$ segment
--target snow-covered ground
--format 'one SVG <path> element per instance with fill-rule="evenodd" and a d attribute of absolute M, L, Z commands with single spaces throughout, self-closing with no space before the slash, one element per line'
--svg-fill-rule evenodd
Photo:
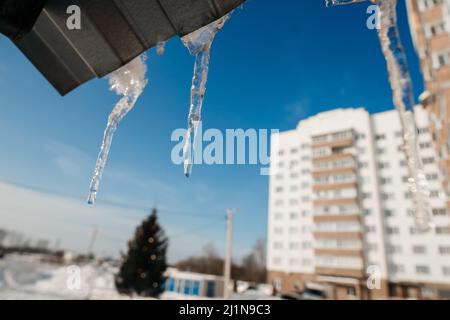
<path fill-rule="evenodd" d="M 81 300 L 90 299 L 97 300 L 142 299 L 138 297 L 129 298 L 129 296 L 119 295 L 115 288 L 114 279 L 117 269 L 107 265 L 87 264 L 76 266 L 62 266 L 43 262 L 42 256 L 38 255 L 18 255 L 12 254 L 0 259 L 0 300 Z M 232 295 L 231 299 L 246 300 L 277 299 L 252 290 L 246 293 Z M 184 295 L 165 293 L 160 298 L 170 300 L 191 299 L 195 299 Z"/>
<path fill-rule="evenodd" d="M 36 255 L 8 255 L 4 259 L 0 259 L 0 299 L 36 299 L 43 300 L 66 299 L 76 300 L 89 299 L 129 299 L 129 297 L 119 295 L 115 289 L 114 282 L 114 270 L 108 266 L 81 265 L 77 267 L 62 266 L 50 264 L 42 262 L 41 256 Z"/>

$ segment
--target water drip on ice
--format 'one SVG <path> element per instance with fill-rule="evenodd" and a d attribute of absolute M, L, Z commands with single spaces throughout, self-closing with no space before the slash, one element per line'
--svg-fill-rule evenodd
<path fill-rule="evenodd" d="M 158 56 L 163 56 L 165 52 L 165 47 L 167 42 L 165 41 L 161 41 L 157 43 L 156 50 Z"/>
<path fill-rule="evenodd" d="M 106 165 L 113 137 L 120 123 L 123 119 L 131 110 L 134 107 L 137 100 L 142 93 L 147 84 L 146 75 L 147 70 L 145 54 L 136 58 L 126 65 L 119 69 L 108 75 L 109 80 L 110 90 L 114 91 L 119 95 L 123 96 L 115 106 L 109 116 L 107 126 L 105 130 L 103 140 L 90 187 L 90 193 L 88 199 L 89 204 L 95 203 L 102 175 Z"/>
<path fill-rule="evenodd" d="M 401 41 L 398 27 L 396 5 L 397 7 L 397 0 L 371 0 L 371 2 L 379 5 L 380 9 L 379 17 L 380 21 L 380 27 L 378 33 L 384 55 L 386 59 L 390 82 L 393 93 L 393 98 L 394 104 L 398 111 L 402 128 L 404 141 L 403 148 L 405 153 L 409 171 L 409 189 L 413 197 L 416 226 L 419 232 L 425 232 L 429 230 L 431 225 L 431 210 L 429 202 L 430 193 L 428 188 L 428 184 L 419 153 L 417 138 L 417 129 L 413 113 L 414 109 L 414 101 L 413 88 L 406 54 Z M 361 2 L 364 0 L 327 0 L 327 5 L 337 5 Z"/>
<path fill-rule="evenodd" d="M 203 102 L 205 94 L 209 68 L 211 47 L 215 37 L 229 19 L 231 14 L 228 14 L 220 19 L 182 38 L 182 41 L 192 55 L 196 57 L 191 90 L 191 98 L 190 109 L 188 119 L 188 128 L 185 140 L 185 145 L 183 150 L 184 164 L 184 173 L 188 178 L 191 174 L 194 161 L 193 157 L 194 153 L 193 149 L 198 127 L 201 120 L 201 114 Z"/>

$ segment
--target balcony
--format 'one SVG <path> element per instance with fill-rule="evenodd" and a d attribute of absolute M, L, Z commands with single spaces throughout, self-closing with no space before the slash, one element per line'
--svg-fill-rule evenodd
<path fill-rule="evenodd" d="M 359 205 L 358 198 L 354 197 L 356 198 L 346 198 L 326 199 L 318 199 L 313 201 L 313 205 L 316 206 L 332 206 L 349 205 L 353 205 L 357 206 Z"/>
<path fill-rule="evenodd" d="M 313 219 L 314 223 L 333 222 L 361 222 L 361 215 L 357 214 L 325 214 L 321 215 L 314 215 Z"/>
<path fill-rule="evenodd" d="M 327 155 L 314 157 L 313 160 L 313 164 L 316 164 L 320 162 L 324 162 L 338 160 L 345 159 L 349 158 L 354 159 L 354 155 L 352 153 L 346 152 L 342 152 L 344 153 L 334 153 Z"/>
<path fill-rule="evenodd" d="M 315 249 L 315 255 L 318 256 L 326 256 L 345 257 L 355 257 L 363 259 L 364 255 L 362 250 L 342 249 L 332 249 L 329 248 L 325 249 Z"/>
<path fill-rule="evenodd" d="M 335 168 L 324 170 L 316 170 L 312 172 L 313 177 L 316 178 L 325 176 L 329 176 L 333 175 L 349 173 L 356 174 L 356 170 L 355 166 L 348 166 L 350 167 L 339 168 Z"/>
<path fill-rule="evenodd" d="M 315 192 L 326 191 L 344 189 L 356 189 L 357 187 L 357 183 L 358 182 L 354 181 L 353 182 L 337 183 L 317 184 L 316 183 L 313 187 L 313 191 Z"/>
<path fill-rule="evenodd" d="M 319 275 L 332 276 L 355 277 L 353 278 L 364 278 L 364 271 L 361 269 L 338 268 L 334 268 L 334 267 L 330 268 L 324 267 L 316 267 L 315 272 L 315 273 Z"/>
<path fill-rule="evenodd" d="M 313 232 L 313 234 L 314 238 L 319 239 L 362 239 L 362 232 L 360 231 L 339 232 L 316 231 L 317 232 Z"/>

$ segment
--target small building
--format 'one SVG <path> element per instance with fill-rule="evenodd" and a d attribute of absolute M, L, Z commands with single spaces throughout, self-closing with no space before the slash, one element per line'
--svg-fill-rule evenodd
<path fill-rule="evenodd" d="M 181 295 L 186 297 L 197 298 L 223 298 L 224 294 L 224 278 L 219 276 L 210 275 L 190 272 L 180 271 L 175 268 L 168 268 L 165 274 L 167 278 L 165 285 L 165 290 L 167 294 Z"/>

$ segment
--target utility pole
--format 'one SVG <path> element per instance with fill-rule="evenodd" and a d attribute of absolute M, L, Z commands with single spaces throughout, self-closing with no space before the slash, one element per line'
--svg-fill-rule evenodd
<path fill-rule="evenodd" d="M 96 226 L 93 230 L 91 237 L 91 238 L 88 249 L 88 256 L 92 254 L 93 254 L 93 250 L 95 242 L 97 237 L 98 231 L 97 227 Z"/>
<path fill-rule="evenodd" d="M 228 209 L 226 219 L 227 217 L 227 230 L 226 247 L 226 251 L 224 267 L 224 299 L 229 299 L 230 294 L 229 290 L 231 274 L 232 247 L 233 225 L 233 216 L 234 214 L 232 209 Z"/>

